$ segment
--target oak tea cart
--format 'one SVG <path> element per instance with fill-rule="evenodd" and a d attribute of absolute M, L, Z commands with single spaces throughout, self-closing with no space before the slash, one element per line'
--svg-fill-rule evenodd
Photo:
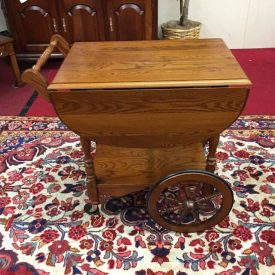
<path fill-rule="evenodd" d="M 101 197 L 107 195 L 118 196 L 152 187 L 148 200 L 148 210 L 151 217 L 158 223 L 167 229 L 182 232 L 198 232 L 214 226 L 225 218 L 231 210 L 233 202 L 233 195 L 228 183 L 213 173 L 215 168 L 215 154 L 219 139 L 219 134 L 237 119 L 243 108 L 248 95 L 250 82 L 222 40 L 218 39 L 172 40 L 92 42 L 75 42 L 70 49 L 67 42 L 60 35 L 54 35 L 48 47 L 34 66 L 23 73 L 23 80 L 33 86 L 44 98 L 52 103 L 60 119 L 73 131 L 79 135 L 85 156 L 85 166 L 87 177 L 87 189 L 91 204 L 85 206 L 85 211 L 92 214 L 100 202 Z M 57 49 L 66 57 L 53 80 L 49 85 L 39 71 L 52 52 Z M 91 154 L 91 140 L 97 143 L 95 156 Z M 208 147 L 207 154 L 204 147 Z"/>

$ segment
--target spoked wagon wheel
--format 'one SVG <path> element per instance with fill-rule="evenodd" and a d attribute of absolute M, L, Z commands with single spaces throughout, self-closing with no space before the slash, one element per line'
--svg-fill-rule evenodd
<path fill-rule="evenodd" d="M 204 171 L 193 171 L 184 171 L 170 175 L 158 183 L 151 192 L 151 193 L 148 199 L 148 210 L 150 215 L 157 223 L 170 230 L 178 232 L 197 232 L 205 230 L 221 222 L 229 213 L 233 204 L 233 193 L 231 189 L 225 181 L 219 177 L 211 173 Z"/>

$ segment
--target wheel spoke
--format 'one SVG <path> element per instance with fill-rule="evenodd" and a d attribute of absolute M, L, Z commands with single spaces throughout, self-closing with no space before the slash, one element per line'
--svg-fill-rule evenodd
<path fill-rule="evenodd" d="M 195 183 L 193 182 L 186 186 L 187 192 L 187 198 L 193 200 L 197 198 L 201 193 L 201 184 L 199 183 Z"/>
<path fill-rule="evenodd" d="M 205 197 L 199 199 L 195 201 L 196 204 L 206 202 L 218 196 L 221 196 L 221 193 L 217 192 L 219 193 L 215 193 L 211 195 L 209 195 Z"/>
<path fill-rule="evenodd" d="M 164 198 L 162 198 L 166 201 L 169 201 L 174 203 L 176 199 L 177 198 L 171 198 L 166 196 L 166 194 L 164 194 Z"/>
<path fill-rule="evenodd" d="M 169 214 L 173 212 L 174 212 L 180 208 L 180 206 L 176 206 L 168 208 L 167 208 L 160 210 L 159 211 L 163 214 L 167 213 L 168 214 Z"/>
<path fill-rule="evenodd" d="M 182 202 L 187 200 L 187 196 L 186 192 L 185 187 L 181 185 L 180 187 L 179 185 L 179 189 L 178 200 L 181 201 L 182 201 Z"/>
<path fill-rule="evenodd" d="M 192 214 L 196 217 L 195 218 L 194 224 L 200 224 L 201 222 L 199 215 L 199 212 L 196 208 L 193 212 L 192 210 Z"/>
<path fill-rule="evenodd" d="M 187 214 L 188 212 L 186 208 L 182 208 L 181 212 L 180 210 L 179 219 L 179 224 L 181 224 L 184 219 L 184 218 Z"/>

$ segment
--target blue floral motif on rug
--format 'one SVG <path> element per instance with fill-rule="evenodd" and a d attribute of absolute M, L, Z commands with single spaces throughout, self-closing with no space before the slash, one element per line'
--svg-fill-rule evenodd
<path fill-rule="evenodd" d="M 275 193 L 275 144 L 274 135 L 275 125 L 273 116 L 250 116 L 241 118 L 222 134 L 217 154 L 217 164 L 216 173 L 227 181 L 234 192 L 235 202 L 230 215 L 218 225 L 204 232 L 188 234 L 181 234 L 168 231 L 152 221 L 145 206 L 148 190 L 142 191 L 119 198 L 109 198 L 101 206 L 98 214 L 90 216 L 83 211 L 83 206 L 88 199 L 85 183 L 84 156 L 80 146 L 79 137 L 71 132 L 56 118 L 0 117 L 0 274 L 36 274 L 85 274 L 90 275 L 113 274 L 134 274 L 138 275 L 155 274 L 159 275 L 208 274 L 228 275 L 239 274 L 246 275 L 271 274 L 275 267 L 274 249 L 275 243 L 275 207 L 274 203 Z"/>

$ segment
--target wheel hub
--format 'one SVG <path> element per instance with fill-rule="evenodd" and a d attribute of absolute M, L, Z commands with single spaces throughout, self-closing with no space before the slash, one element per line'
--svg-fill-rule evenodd
<path fill-rule="evenodd" d="M 192 200 L 187 200 L 186 203 L 187 208 L 190 209 L 194 209 L 195 207 L 195 202 Z"/>

